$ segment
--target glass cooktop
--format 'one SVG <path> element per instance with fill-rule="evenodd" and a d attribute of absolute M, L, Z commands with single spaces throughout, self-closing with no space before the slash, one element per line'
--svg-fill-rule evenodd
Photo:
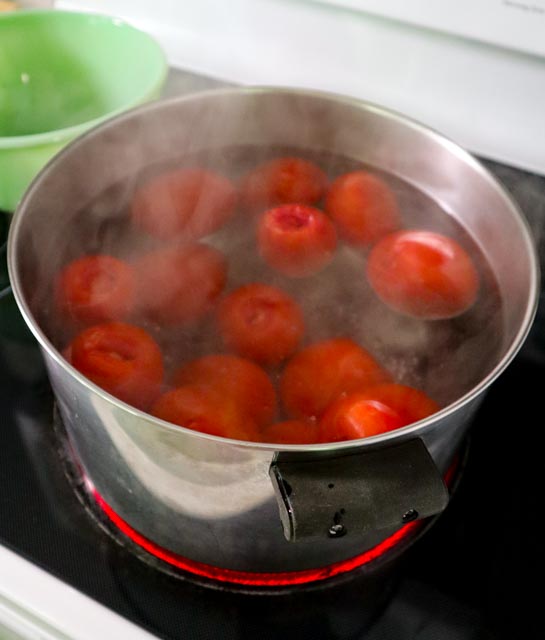
<path fill-rule="evenodd" d="M 370 589 L 387 590 L 387 602 L 370 616 L 360 578 L 317 592 L 294 591 L 284 595 L 253 595 L 206 588 L 158 570 L 135 556 L 129 548 L 119 544 L 91 517 L 66 478 L 53 435 L 53 400 L 38 347 L 24 326 L 8 289 L 0 296 L 0 544 L 13 551 L 156 636 L 166 640 L 223 638 L 227 639 L 284 638 L 399 640 L 444 640 L 542 638 L 542 592 L 539 586 L 545 563 L 541 537 L 542 459 L 540 424 L 543 379 L 545 375 L 545 307 L 541 303 L 534 326 L 523 349 L 487 394 L 473 424 L 464 472 L 450 504 L 431 529 L 407 550 L 397 568 L 396 579 L 386 586 L 378 582 Z M 544 259 L 542 233 L 545 223 L 545 178 L 488 161 L 482 160 L 518 201 L 532 228 Z M 172 73 L 166 95 L 204 88 L 215 83 L 186 74 Z M 0 275 L 6 285 L 4 263 Z"/>

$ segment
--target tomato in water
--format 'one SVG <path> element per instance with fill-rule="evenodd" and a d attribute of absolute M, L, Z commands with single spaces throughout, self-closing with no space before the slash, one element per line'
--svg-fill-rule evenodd
<path fill-rule="evenodd" d="M 87 325 L 112 320 L 125 320 L 134 310 L 136 282 L 134 272 L 131 266 L 123 261 L 108 255 L 88 255 L 72 261 L 61 270 L 56 279 L 54 297 L 60 317 L 77 325 Z"/>
<path fill-rule="evenodd" d="M 164 375 L 163 360 L 160 348 L 153 338 L 144 330 L 136 326 L 120 322 L 109 322 L 90 327 L 81 332 L 66 349 L 71 363 L 76 369 L 90 380 L 119 399 L 145 411 L 159 395 Z"/>
<path fill-rule="evenodd" d="M 237 189 L 229 179 L 219 173 L 199 168 L 185 168 L 171 171 L 151 179 L 135 192 L 131 205 L 131 216 L 136 227 L 157 238 L 167 240 L 177 238 L 187 241 L 197 240 L 215 231 L 224 225 L 234 214 L 238 200 Z"/>
<path fill-rule="evenodd" d="M 146 317 L 162 325 L 171 326 L 194 322 L 210 311 L 223 290 L 227 276 L 227 261 L 221 252 L 204 244 L 197 243 L 185 246 L 174 246 L 149 252 L 135 262 L 135 271 L 137 276 L 138 306 L 140 312 Z"/>
<path fill-rule="evenodd" d="M 241 201 L 244 208 L 249 211 L 257 211 L 281 204 L 300 204 L 311 205 L 317 203 L 325 193 L 328 182 L 327 176 L 318 166 L 311 162 L 300 158 L 290 157 L 284 157 L 271 160 L 257 167 L 244 178 L 241 184 Z"/>
<path fill-rule="evenodd" d="M 239 440 L 259 441 L 259 436 L 257 428 L 237 406 L 216 389 L 211 386 L 194 384 L 180 387 L 165 393 L 155 402 L 151 410 L 151 414 L 158 418 L 177 425 L 212 435 Z"/>
<path fill-rule="evenodd" d="M 337 238 L 334 225 L 322 211 L 312 207 L 295 204 L 289 204 L 267 210 L 260 219 L 257 233 L 259 253 L 266 263 L 272 268 L 289 277 L 304 277 L 316 274 L 332 261 L 337 245 Z"/>
<path fill-rule="evenodd" d="M 403 419 L 395 410 L 378 400 L 370 399 L 363 393 L 354 393 L 339 398 L 330 405 L 322 417 L 319 424 L 319 441 L 323 443 L 341 441 L 369 437 L 400 428 L 403 424 Z"/>
<path fill-rule="evenodd" d="M 384 235 L 394 231 L 400 226 L 400 214 L 396 198 L 391 189 L 378 177 L 364 171 L 355 171 L 340 176 L 331 185 L 326 196 L 325 209 L 335 223 L 340 236 L 349 243 L 358 246 L 366 247 L 375 242 Z"/>
<path fill-rule="evenodd" d="M 314 444 L 318 442 L 318 426 L 314 421 L 294 420 L 286 420 L 266 427 L 262 432 L 262 441 L 273 444 Z"/>
<path fill-rule="evenodd" d="M 374 246 L 369 255 L 367 266 L 367 277 L 378 297 L 389 307 L 402 314 L 428 320 L 452 318 L 461 314 L 467 310 L 475 303 L 479 288 L 479 277 L 476 267 L 468 254 L 455 240 L 438 233 L 422 230 L 398 231 L 385 237 Z"/>
<path fill-rule="evenodd" d="M 312 344 L 298 352 L 287 364 L 280 378 L 280 394 L 284 408 L 289 415 L 296 418 L 319 418 L 330 404 L 340 395 L 365 389 L 366 387 L 391 380 L 390 376 L 368 352 L 350 339 L 342 338 L 336 338 Z"/>
<path fill-rule="evenodd" d="M 403 427 L 426 418 L 440 410 L 440 406 L 422 391 L 416 388 L 405 385 L 393 383 L 387 383 L 385 384 L 380 384 L 370 387 L 364 391 L 364 396 L 371 400 L 380 402 L 390 407 L 400 415 L 403 421 Z"/>
<path fill-rule="evenodd" d="M 224 398 L 232 400 L 245 416 L 249 416 L 251 422 L 260 428 L 269 424 L 274 420 L 277 409 L 276 391 L 269 377 L 264 370 L 252 361 L 235 356 L 222 354 L 214 354 L 201 357 L 182 365 L 175 373 L 173 377 L 173 385 L 177 387 L 194 384 L 204 384 L 212 387 L 222 394 Z"/>
<path fill-rule="evenodd" d="M 287 294 L 275 287 L 257 283 L 253 283 L 239 287 L 219 302 L 217 314 L 219 331 L 226 346 L 241 355 L 256 361 L 263 365 L 277 365 L 295 352 L 302 338 L 305 329 L 302 311 L 297 303 Z"/>

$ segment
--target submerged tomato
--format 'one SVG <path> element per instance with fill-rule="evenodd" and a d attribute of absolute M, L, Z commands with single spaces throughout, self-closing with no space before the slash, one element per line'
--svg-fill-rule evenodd
<path fill-rule="evenodd" d="M 422 391 L 410 386 L 392 383 L 375 385 L 365 390 L 364 394 L 367 399 L 380 402 L 388 406 L 401 416 L 404 426 L 424 419 L 435 413 L 440 409 L 439 405 Z"/>
<path fill-rule="evenodd" d="M 192 245 L 155 250 L 145 255 L 135 262 L 135 269 L 137 276 L 139 309 L 146 316 L 159 323 L 166 325 L 183 324 L 197 320 L 210 311 L 223 289 L 227 275 L 227 263 L 222 253 L 215 249 L 206 245 L 197 243 Z"/>
<path fill-rule="evenodd" d="M 150 180 L 135 192 L 131 206 L 131 215 L 135 225 L 154 237 L 162 239 L 170 239 L 178 237 L 184 240 L 196 240 L 209 234 L 221 227 L 234 213 L 238 198 L 237 190 L 230 180 L 215 172 L 199 168 L 186 168 L 172 171 L 158 176 Z"/>
<path fill-rule="evenodd" d="M 272 383 L 266 372 L 256 364 L 250 361 L 236 356 L 219 354 L 204 356 L 182 365 L 173 376 L 173 384 L 177 387 L 194 384 L 203 384 L 212 387 L 222 394 L 225 400 L 234 402 L 244 415 L 249 416 L 251 422 L 260 427 L 270 424 L 275 418 L 277 407 L 276 394 Z"/>
<path fill-rule="evenodd" d="M 402 231 L 386 236 L 373 248 L 368 258 L 367 275 L 371 285 L 380 299 L 397 312 L 407 315 L 425 319 L 442 319 L 454 317 L 469 309 L 474 303 L 477 297 L 479 286 L 479 278 L 475 265 L 464 249 L 452 239 L 438 233 L 417 230 L 419 231 Z"/>
<path fill-rule="evenodd" d="M 222 300 L 218 307 L 218 324 L 220 333 L 227 347 L 246 357 L 265 365 L 275 365 L 294 353 L 304 333 L 303 314 L 296 302 L 289 296 L 278 288 L 258 283 L 253 283 L 238 288 Z"/>
<path fill-rule="evenodd" d="M 258 242 L 260 254 L 267 264 L 288 277 L 303 277 L 312 275 L 320 271 L 332 260 L 337 244 L 337 238 L 335 228 L 327 216 L 316 208 L 301 205 L 289 204 L 267 210 L 260 219 L 258 229 Z"/>
<path fill-rule="evenodd" d="M 379 178 L 364 171 L 356 171 L 339 176 L 332 184 L 327 194 L 325 208 L 335 222 L 340 236 L 349 243 L 360 246 L 367 246 L 376 241 L 384 235 L 393 231 L 400 226 L 400 216 L 397 201 L 391 189 Z"/>
<path fill-rule="evenodd" d="M 400 428 L 404 424 L 401 416 L 392 408 L 378 400 L 370 399 L 363 393 L 353 393 L 339 398 L 329 406 L 319 423 L 319 442 L 334 442 L 369 437 Z"/>
<path fill-rule="evenodd" d="M 327 187 L 328 180 L 324 172 L 314 163 L 296 157 L 286 157 L 272 160 L 257 167 L 244 178 L 241 188 L 241 198 L 243 206 L 248 210 L 253 211 L 281 204 L 302 204 L 311 205 L 317 203 L 323 196 Z"/>
<path fill-rule="evenodd" d="M 316 343 L 300 351 L 289 361 L 282 374 L 280 381 L 280 393 L 283 405 L 288 414 L 296 418 L 313 417 L 319 418 L 330 404 L 340 395 L 364 389 L 369 386 L 390 380 L 390 376 L 368 352 L 351 340 L 343 338 L 337 338 Z"/>
<path fill-rule="evenodd" d="M 162 395 L 154 404 L 151 410 L 152 415 L 161 419 L 183 427 L 212 435 L 239 440 L 259 441 L 259 437 L 257 429 L 234 403 L 228 401 L 225 396 L 211 386 L 194 384 L 177 388 Z"/>
<path fill-rule="evenodd" d="M 160 393 L 164 373 L 162 356 L 159 346 L 147 332 L 136 326 L 119 322 L 111 322 L 93 326 L 80 333 L 67 348 L 71 364 L 79 371 L 97 385 L 123 401 L 140 409 L 147 409 Z"/>
<path fill-rule="evenodd" d="M 294 420 L 287 420 L 266 427 L 262 432 L 262 441 L 274 444 L 314 444 L 318 442 L 318 426 L 314 421 Z"/>
<path fill-rule="evenodd" d="M 108 255 L 88 255 L 72 261 L 60 271 L 56 280 L 55 291 L 56 306 L 61 316 L 77 324 L 92 324 L 109 320 L 121 320 L 127 318 L 133 310 L 135 301 L 135 277 L 132 267 L 123 261 Z"/>

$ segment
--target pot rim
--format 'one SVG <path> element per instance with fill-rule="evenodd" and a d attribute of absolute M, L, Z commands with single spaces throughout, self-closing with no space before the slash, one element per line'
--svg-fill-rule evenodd
<path fill-rule="evenodd" d="M 412 437 L 417 437 L 432 424 L 453 414 L 474 400 L 486 390 L 508 366 L 522 346 L 531 328 L 538 307 L 540 276 L 539 262 L 530 226 L 518 205 L 494 176 L 475 157 L 452 140 L 432 128 L 397 111 L 369 102 L 341 94 L 317 90 L 277 86 L 248 86 L 212 89 L 155 101 L 134 107 L 94 126 L 69 143 L 44 166 L 33 179 L 14 213 L 8 236 L 8 270 L 14 296 L 21 314 L 43 350 L 59 365 L 88 389 L 108 402 L 159 429 L 174 433 L 183 432 L 196 438 L 247 449 L 280 452 L 346 453 L 350 450 L 389 444 Z M 515 217 L 526 246 L 531 265 L 530 279 L 530 294 L 520 327 L 504 354 L 497 364 L 480 382 L 454 402 L 425 419 L 380 435 L 340 442 L 305 445 L 264 443 L 236 440 L 199 432 L 164 421 L 121 401 L 89 380 L 66 361 L 39 327 L 23 296 L 16 268 L 16 247 L 26 205 L 39 190 L 41 181 L 73 148 L 82 144 L 98 132 L 117 125 L 121 121 L 163 107 L 234 94 L 250 94 L 271 95 L 286 94 L 314 97 L 377 113 L 423 133 L 473 167 L 503 198 Z"/>

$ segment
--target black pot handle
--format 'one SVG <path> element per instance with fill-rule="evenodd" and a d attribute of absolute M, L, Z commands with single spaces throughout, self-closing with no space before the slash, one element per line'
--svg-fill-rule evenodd
<path fill-rule="evenodd" d="M 378 531 L 400 526 L 407 522 L 437 514 L 445 508 L 449 499 L 449 493 L 435 464 L 422 440 L 413 439 L 396 445 L 353 454 L 311 459 L 289 452 L 278 453 L 269 470 L 277 499 L 285 537 L 289 541 L 317 538 L 338 538 L 348 535 L 359 535 L 372 531 Z"/>

